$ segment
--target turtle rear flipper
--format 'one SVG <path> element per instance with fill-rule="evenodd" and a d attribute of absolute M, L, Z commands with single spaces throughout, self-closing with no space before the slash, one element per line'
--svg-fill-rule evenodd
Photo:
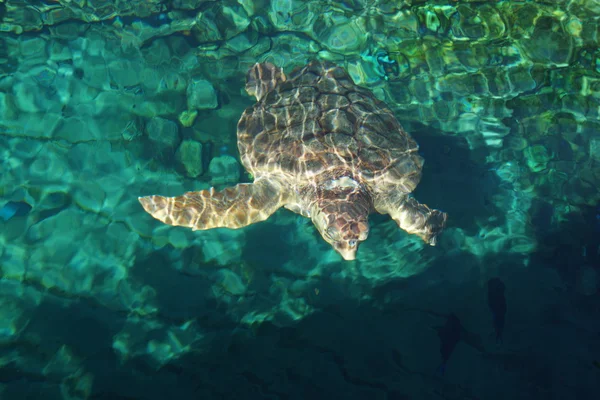
<path fill-rule="evenodd" d="M 263 63 L 257 63 L 249 69 L 246 78 L 246 90 L 248 94 L 256 97 L 256 99 L 260 101 L 265 95 L 282 82 L 286 81 L 286 77 L 282 69 L 269 62 L 265 62 Z"/>
<path fill-rule="evenodd" d="M 181 196 L 173 197 L 166 197 L 155 195 L 138 198 L 144 209 L 156 219 L 169 225 L 189 227 L 195 230 L 205 230 L 220 227 L 235 229 L 265 220 L 283 205 L 283 198 L 279 185 L 266 179 L 262 179 L 250 184 L 241 184 L 219 191 L 212 189 L 195 192 L 188 192 Z"/>
<path fill-rule="evenodd" d="M 425 242 L 431 245 L 435 245 L 437 241 L 437 237 L 445 227 L 447 218 L 447 214 L 438 210 L 430 208 L 411 197 L 404 197 L 401 201 L 381 204 L 375 204 L 375 207 L 378 212 L 387 213 L 396 221 L 400 228 L 410 234 L 415 234 L 422 238 Z"/>

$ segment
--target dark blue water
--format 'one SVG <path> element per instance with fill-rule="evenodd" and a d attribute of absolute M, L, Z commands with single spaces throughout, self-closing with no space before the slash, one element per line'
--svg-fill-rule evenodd
<path fill-rule="evenodd" d="M 492 2 L 298 1 L 111 0 L 102 2 L 0 1 L 0 399 L 97 400 L 142 399 L 447 399 L 596 399 L 600 388 L 600 157 L 598 5 L 592 2 Z M 376 202 L 374 193 L 382 187 L 343 173 L 302 188 L 298 177 L 267 185 L 246 186 L 284 164 L 308 160 L 292 141 L 275 140 L 284 128 L 328 146 L 324 168 L 335 162 L 335 154 L 375 175 L 391 169 L 404 178 L 419 169 L 408 150 L 390 113 L 413 138 L 424 161 L 420 179 L 397 181 Z M 319 86 L 318 95 L 305 97 L 292 90 L 313 85 L 317 69 L 300 76 L 301 68 L 315 60 L 326 62 L 337 83 Z M 246 109 L 258 103 L 256 114 L 242 123 L 241 134 L 256 135 L 254 158 L 266 154 L 258 171 L 246 168 L 244 140 L 238 148 L 238 122 Z M 322 99 L 339 92 L 343 80 L 363 116 L 344 129 L 349 108 Z M 139 203 L 138 196 L 179 196 L 194 191 L 185 204 L 153 202 L 156 220 Z M 324 201 L 320 207 L 278 202 L 285 192 L 316 200 L 348 196 L 343 202 Z M 328 209 L 333 217 L 325 226 L 317 218 Z M 393 166 L 381 162 L 383 155 L 395 154 Z M 372 148 L 356 138 L 362 128 Z M 268 63 L 271 69 L 251 70 L 255 63 Z M 407 198 L 405 182 L 418 185 Z"/>

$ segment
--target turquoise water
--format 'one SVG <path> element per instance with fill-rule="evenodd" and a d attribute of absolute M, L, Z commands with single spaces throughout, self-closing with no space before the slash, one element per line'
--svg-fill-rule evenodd
<path fill-rule="evenodd" d="M 29 1 L 0 1 L 0 399 L 8 399 L 456 399 L 593 399 L 600 388 L 600 57 L 599 3 L 586 0 L 543 2 L 485 2 L 233 0 Z M 155 194 L 173 196 L 214 187 L 219 190 L 253 179 L 240 163 L 235 126 L 246 108 L 257 102 L 245 89 L 247 70 L 257 62 L 272 62 L 288 75 L 312 60 L 330 61 L 387 105 L 417 143 L 425 164 L 414 198 L 449 215 L 435 247 L 404 231 L 389 216 L 371 213 L 369 238 L 360 244 L 355 261 L 344 261 L 321 236 L 311 220 L 282 208 L 265 221 L 235 230 L 221 228 L 198 231 L 162 224 L 144 211 L 137 197 Z"/>

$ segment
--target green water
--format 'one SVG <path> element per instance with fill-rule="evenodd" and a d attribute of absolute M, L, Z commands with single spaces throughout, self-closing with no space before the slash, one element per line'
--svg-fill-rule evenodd
<path fill-rule="evenodd" d="M 129 0 L 0 0 L 0 399 L 9 399 L 440 399 L 593 399 L 600 389 L 600 87 L 600 4 L 596 1 L 471 1 Z M 414 197 L 449 215 L 435 247 L 404 231 L 389 216 L 371 213 L 369 238 L 360 244 L 355 261 L 344 261 L 321 236 L 311 220 L 282 208 L 265 221 L 235 230 L 221 228 L 199 231 L 162 224 L 144 211 L 137 197 L 155 194 L 168 196 L 252 182 L 238 155 L 236 128 L 243 111 L 257 102 L 245 90 L 247 70 L 257 62 L 271 62 L 289 75 L 312 60 L 328 61 L 346 70 L 353 81 L 385 103 L 418 144 L 425 163 Z M 499 328 L 499 303 L 494 277 L 503 282 L 507 313 Z"/>

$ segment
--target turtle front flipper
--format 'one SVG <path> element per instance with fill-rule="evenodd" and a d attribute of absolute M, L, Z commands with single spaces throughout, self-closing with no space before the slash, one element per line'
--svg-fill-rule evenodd
<path fill-rule="evenodd" d="M 447 218 L 447 214 L 441 211 L 434 209 L 433 210 L 409 196 L 403 195 L 387 201 L 380 199 L 374 203 L 376 211 L 385 214 L 389 214 L 403 230 L 410 234 L 415 234 L 422 238 L 425 242 L 431 245 L 435 245 L 437 241 L 437 236 L 441 233 L 445 226 Z"/>
<path fill-rule="evenodd" d="M 284 204 L 284 198 L 279 184 L 264 179 L 260 179 L 250 184 L 241 184 L 219 191 L 212 189 L 195 192 L 188 192 L 181 196 L 173 197 L 166 197 L 155 195 L 138 198 L 144 209 L 155 218 L 168 225 L 189 227 L 195 230 L 205 230 L 220 227 L 235 229 L 265 220 Z"/>

